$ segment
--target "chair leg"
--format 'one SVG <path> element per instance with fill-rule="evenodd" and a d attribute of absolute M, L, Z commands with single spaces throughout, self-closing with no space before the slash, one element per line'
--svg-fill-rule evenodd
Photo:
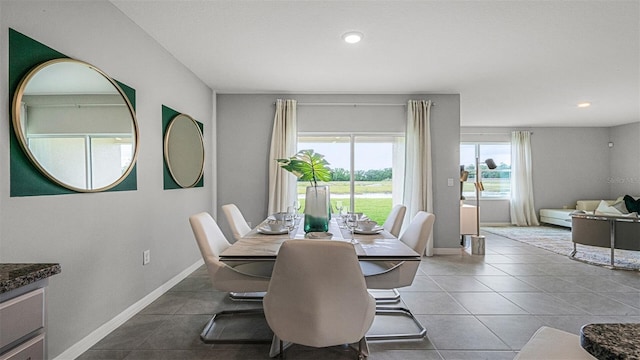
<path fill-rule="evenodd" d="M 230 339 L 218 338 L 225 326 L 221 325 L 216 326 L 216 322 L 226 317 L 229 318 L 239 317 L 250 318 L 255 318 L 255 325 L 253 321 L 251 326 L 260 326 L 260 321 L 262 321 L 262 325 L 270 332 L 268 325 L 264 316 L 264 311 L 261 307 L 260 309 L 234 310 L 227 310 L 215 313 L 206 325 L 200 335 L 201 340 L 205 343 L 211 344 L 214 343 L 230 343 L 234 344 L 245 343 L 270 343 L 273 336 L 272 332 L 265 339 L 251 338 L 234 338 Z M 233 320 L 225 320 L 229 322 Z"/>
<path fill-rule="evenodd" d="M 381 304 L 396 303 L 400 301 L 400 292 L 396 289 L 382 290 L 372 289 L 368 289 L 369 293 L 375 298 L 377 304 Z"/>
<path fill-rule="evenodd" d="M 266 292 L 230 292 L 229 294 L 229 298 L 234 301 L 258 301 L 256 302 L 262 301 Z"/>
<path fill-rule="evenodd" d="M 356 359 L 360 360 L 368 358 L 367 357 L 367 353 L 366 355 L 363 351 L 363 344 L 366 348 L 366 337 L 362 337 L 358 343 L 358 350 Z"/>
<path fill-rule="evenodd" d="M 366 339 L 370 341 L 383 340 L 413 339 L 421 339 L 425 337 L 427 333 L 426 329 L 416 318 L 409 309 L 402 307 L 394 307 L 376 306 L 376 315 L 392 315 L 408 317 L 413 321 L 418 331 L 414 333 L 378 334 L 380 335 L 365 335 Z"/>
<path fill-rule="evenodd" d="M 284 350 L 283 341 L 281 340 L 279 340 L 279 357 L 282 359 L 284 359 Z"/>

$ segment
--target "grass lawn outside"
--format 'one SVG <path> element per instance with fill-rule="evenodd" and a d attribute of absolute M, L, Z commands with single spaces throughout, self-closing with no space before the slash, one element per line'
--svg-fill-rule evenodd
<path fill-rule="evenodd" d="M 510 187 L 510 179 L 490 178 L 482 179 L 482 183 L 485 189 L 483 193 L 485 197 L 508 196 Z M 463 184 L 463 193 L 466 197 L 471 198 L 475 198 L 475 188 L 474 183 L 472 179 Z"/>
<path fill-rule="evenodd" d="M 375 182 L 359 181 L 355 183 L 355 211 L 364 213 L 371 219 L 377 222 L 381 225 L 385 221 L 393 206 L 391 193 L 392 185 L 391 181 L 379 181 Z M 348 181 L 335 181 L 321 184 L 330 186 L 332 212 L 337 214 L 336 205 L 336 201 L 341 201 L 343 205 L 343 213 L 346 213 L 350 207 L 350 201 L 349 196 L 350 190 Z M 297 190 L 298 196 L 298 200 L 301 204 L 301 212 L 304 212 L 304 207 L 306 188 L 310 184 L 307 182 L 298 182 Z"/>

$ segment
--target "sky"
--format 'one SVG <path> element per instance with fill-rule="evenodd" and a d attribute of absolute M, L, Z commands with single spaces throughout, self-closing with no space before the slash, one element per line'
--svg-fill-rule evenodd
<path fill-rule="evenodd" d="M 362 143 L 356 143 L 356 170 L 363 170 L 391 168 L 393 155 L 391 143 Z M 325 155 L 325 159 L 330 163 L 329 167 L 332 169 L 338 168 L 349 169 L 349 142 L 337 142 L 333 143 L 327 142 L 310 143 L 299 143 L 298 149 L 312 149 L 316 152 Z M 480 161 L 492 158 L 499 166 L 501 163 L 510 164 L 511 158 L 510 144 L 483 144 L 481 148 Z M 475 145 L 471 144 L 462 144 L 460 154 L 460 164 L 469 165 L 475 165 Z"/>
<path fill-rule="evenodd" d="M 480 163 L 489 158 L 492 158 L 498 166 L 502 163 L 510 164 L 511 160 L 511 155 L 510 144 L 482 144 L 481 146 Z M 467 165 L 475 165 L 475 144 L 464 144 L 461 146 L 460 159 L 460 164 Z"/>
<path fill-rule="evenodd" d="M 388 143 L 357 143 L 355 151 L 356 159 L 355 170 L 383 169 L 392 167 L 392 144 Z M 299 143 L 298 149 L 312 149 L 317 153 L 324 155 L 326 160 L 330 163 L 329 167 L 332 169 L 338 168 L 349 169 L 350 165 L 349 143 L 339 142 L 335 143 Z"/>

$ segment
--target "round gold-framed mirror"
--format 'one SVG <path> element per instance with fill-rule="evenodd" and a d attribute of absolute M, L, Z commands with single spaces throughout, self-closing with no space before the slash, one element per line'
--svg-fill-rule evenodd
<path fill-rule="evenodd" d="M 124 180 L 132 170 L 137 159 L 139 133 L 134 109 L 120 86 L 104 72 L 92 65 L 75 59 L 62 58 L 45 62 L 30 70 L 18 85 L 12 104 L 12 122 L 17 139 L 28 158 L 38 170 L 54 183 L 76 192 L 99 192 L 113 188 Z"/>
<path fill-rule="evenodd" d="M 203 137 L 200 127 L 196 121 L 188 115 L 184 114 L 179 114 L 170 121 L 167 127 L 164 140 L 164 154 L 166 163 L 172 178 L 181 188 L 188 188 L 197 185 L 203 175 L 205 159 Z"/>

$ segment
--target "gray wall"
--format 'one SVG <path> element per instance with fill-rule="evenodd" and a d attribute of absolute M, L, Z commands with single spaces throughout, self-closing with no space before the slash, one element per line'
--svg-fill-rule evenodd
<path fill-rule="evenodd" d="M 574 128 L 551 127 L 539 128 L 477 128 L 465 127 L 461 129 L 462 137 L 469 142 L 474 135 L 477 141 L 495 141 L 495 136 L 478 135 L 483 133 L 496 134 L 508 134 L 513 130 L 529 130 L 533 132 L 531 139 L 534 192 L 534 200 L 536 211 L 542 208 L 553 208 L 574 207 L 577 200 L 586 199 L 614 199 L 626 193 L 640 194 L 640 149 L 637 139 L 640 134 L 640 122 L 609 128 L 602 127 Z M 481 223 L 510 223 L 509 204 L 508 200 L 481 200 Z M 613 141 L 615 145 L 611 150 L 608 146 L 608 141 Z M 467 203 L 474 204 L 474 200 Z"/>
<path fill-rule="evenodd" d="M 534 199 L 536 211 L 542 208 L 552 208 L 573 207 L 578 199 L 605 199 L 609 197 L 609 186 L 607 182 L 609 171 L 608 163 L 609 159 L 608 149 L 609 133 L 609 128 L 535 128 L 531 139 L 532 145 L 532 159 L 534 190 Z"/>
<path fill-rule="evenodd" d="M 3 108 L 0 134 L 0 262 L 60 262 L 63 272 L 51 278 L 47 294 L 49 327 L 48 336 L 49 358 L 57 356 L 123 311 L 201 259 L 188 223 L 188 216 L 199 211 L 212 211 L 215 184 L 210 161 L 206 166 L 204 188 L 163 191 L 162 104 L 191 115 L 204 124 L 206 148 L 214 149 L 212 91 L 144 33 L 108 1 L 0 1 L 0 35 L 3 40 L 0 52 L 1 104 L 9 104 L 8 83 L 8 31 L 9 27 L 69 56 L 91 63 L 136 90 L 138 119 L 140 131 L 140 150 L 137 168 L 138 191 L 9 198 L 9 109 Z M 142 267 L 142 251 L 151 249 L 151 264 Z"/>
<path fill-rule="evenodd" d="M 615 145 L 609 150 L 610 156 L 610 198 L 616 198 L 625 194 L 636 195 L 640 195 L 640 122 L 613 127 L 610 132 L 610 140 Z"/>
<path fill-rule="evenodd" d="M 268 157 L 274 114 L 274 103 L 277 98 L 291 98 L 305 103 L 320 102 L 353 102 L 404 103 L 409 99 L 432 99 L 435 103 L 431 114 L 432 135 L 434 194 L 434 212 L 437 217 L 434 233 L 434 248 L 459 248 L 459 213 L 458 186 L 447 187 L 447 178 L 458 179 L 459 175 L 458 161 L 459 157 L 459 95 L 439 95 L 427 94 L 405 95 L 297 95 L 260 94 L 256 95 L 220 94 L 217 97 L 217 135 L 218 207 L 227 203 L 234 203 L 238 205 L 248 221 L 256 224 L 266 216 L 267 203 Z M 327 107 L 317 111 L 326 111 L 328 119 L 343 118 L 357 118 L 356 122 L 382 122 L 395 120 L 385 120 L 385 116 L 402 116 L 401 121 L 405 121 L 406 113 L 395 110 L 371 111 L 371 108 L 361 107 L 362 113 L 352 113 L 353 108 L 339 107 Z M 229 238 L 231 234 L 227 223 L 223 216 L 219 218 L 221 226 Z M 309 109 L 299 110 L 299 116 L 303 116 Z"/>

